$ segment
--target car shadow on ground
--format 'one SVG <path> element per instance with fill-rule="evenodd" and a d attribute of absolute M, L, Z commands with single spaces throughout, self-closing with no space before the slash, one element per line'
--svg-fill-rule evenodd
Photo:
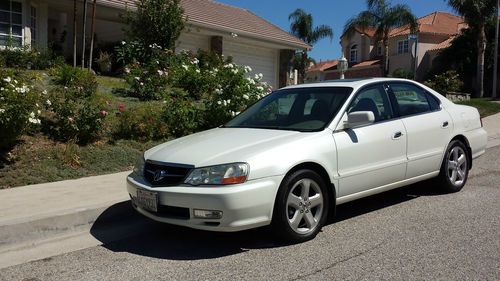
<path fill-rule="evenodd" d="M 232 233 L 208 232 L 154 222 L 137 213 L 131 206 L 129 201 L 113 205 L 109 208 L 95 221 L 90 232 L 97 239 L 103 243 L 103 247 L 115 252 L 126 252 L 138 255 L 162 259 L 181 260 L 187 260 L 210 259 L 232 255 L 255 249 L 283 247 L 288 245 L 280 242 L 274 237 L 268 227 Z M 430 196 L 441 195 L 434 183 L 427 181 L 406 187 L 394 190 L 348 203 L 338 206 L 336 216 L 328 221 L 327 226 L 339 221 L 348 220 L 364 214 L 409 201 L 422 196 Z"/>

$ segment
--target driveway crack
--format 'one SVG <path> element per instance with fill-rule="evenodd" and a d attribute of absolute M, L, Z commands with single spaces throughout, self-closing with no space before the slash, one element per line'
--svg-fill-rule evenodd
<path fill-rule="evenodd" d="M 290 279 L 289 280 L 289 281 L 293 281 L 303 279 L 303 278 L 317 274 L 329 269 L 333 268 L 338 265 L 358 257 L 375 250 L 379 248 L 384 244 L 387 242 L 385 240 L 371 247 L 351 256 L 345 258 L 329 265 L 306 274 L 300 275 L 294 278 Z"/>

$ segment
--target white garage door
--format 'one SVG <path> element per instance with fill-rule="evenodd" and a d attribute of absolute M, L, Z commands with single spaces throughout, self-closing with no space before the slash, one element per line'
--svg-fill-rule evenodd
<path fill-rule="evenodd" d="M 176 51 L 178 53 L 182 51 L 182 50 L 186 50 L 191 51 L 195 53 L 200 49 L 205 50 L 209 50 L 209 43 L 210 37 L 206 35 L 190 33 L 182 33 L 179 38 L 177 42 Z"/>
<path fill-rule="evenodd" d="M 254 75 L 259 73 L 263 73 L 263 80 L 276 89 L 278 86 L 277 75 L 278 77 L 278 50 L 274 49 L 251 46 L 226 40 L 223 41 L 223 54 L 226 56 L 232 56 L 233 60 L 236 64 L 245 66 L 246 65 L 250 66 L 252 70 L 251 74 Z"/>

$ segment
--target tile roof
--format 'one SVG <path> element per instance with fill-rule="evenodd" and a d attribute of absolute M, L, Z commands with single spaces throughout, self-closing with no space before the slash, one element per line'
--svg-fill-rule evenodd
<path fill-rule="evenodd" d="M 462 28 L 466 26 L 462 17 L 457 16 L 446 12 L 435 12 L 420 18 L 416 21 L 419 23 L 419 32 L 422 33 L 434 34 L 445 35 L 449 35 L 449 36 L 458 34 Z M 390 32 L 390 37 L 402 35 L 407 35 L 411 32 L 408 26 L 403 26 L 395 29 Z"/>
<path fill-rule="evenodd" d="M 327 61 L 322 61 L 314 65 L 307 69 L 307 72 L 323 71 L 337 66 L 338 62 L 338 60 L 329 60 Z"/>
<path fill-rule="evenodd" d="M 303 41 L 260 17 L 248 10 L 220 3 L 210 0 L 181 0 L 181 5 L 188 20 L 188 23 L 218 30 L 222 30 L 242 35 L 266 40 L 272 42 L 284 44 L 297 48 L 306 49 L 312 48 Z M 111 6 L 119 8 L 131 7 L 135 8 L 135 0 L 97 0 L 102 5 Z"/>
<path fill-rule="evenodd" d="M 376 60 L 371 60 L 363 61 L 354 65 L 352 65 L 352 68 L 362 67 L 369 66 L 379 65 L 381 64 L 381 60 L 379 59 L 374 59 Z"/>
<path fill-rule="evenodd" d="M 450 37 L 444 41 L 436 45 L 432 48 L 427 51 L 427 52 L 438 51 L 446 48 L 450 46 L 452 41 L 456 38 L 456 36 L 452 36 Z"/>

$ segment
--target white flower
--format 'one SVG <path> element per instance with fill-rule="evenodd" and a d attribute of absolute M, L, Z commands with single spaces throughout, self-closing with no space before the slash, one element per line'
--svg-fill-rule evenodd
<path fill-rule="evenodd" d="M 121 44 L 124 45 L 127 43 L 125 41 L 121 41 Z"/>
<path fill-rule="evenodd" d="M 28 120 L 29 122 L 35 124 L 39 124 L 41 123 L 40 119 L 35 118 L 31 118 L 31 116 Z"/>
<path fill-rule="evenodd" d="M 156 59 L 156 64 L 160 65 L 159 64 L 161 63 L 157 60 Z"/>
<path fill-rule="evenodd" d="M 31 112 L 29 116 L 32 118 L 35 118 L 35 113 L 33 112 Z"/>
<path fill-rule="evenodd" d="M 200 61 L 196 58 L 195 58 L 190 62 L 193 64 L 198 64 L 199 62 Z"/>
<path fill-rule="evenodd" d="M 258 74 L 258 75 L 261 80 L 263 78 L 263 74 L 261 73 Z"/>
<path fill-rule="evenodd" d="M 164 74 L 165 73 L 161 70 L 157 70 L 159 76 L 163 76 Z"/>
<path fill-rule="evenodd" d="M 134 78 L 136 81 L 140 81 L 140 77 L 136 77 L 138 76 L 134 77 Z"/>
<path fill-rule="evenodd" d="M 217 101 L 217 104 L 220 105 L 223 103 L 221 101 Z"/>
<path fill-rule="evenodd" d="M 251 70 L 253 69 L 249 66 L 245 66 L 244 68 L 246 73 L 253 71 Z"/>
<path fill-rule="evenodd" d="M 188 66 L 183 64 L 182 67 L 183 68 L 186 70 L 188 70 L 189 67 Z"/>
<path fill-rule="evenodd" d="M 42 93 L 43 95 L 47 95 L 48 91 L 47 93 L 47 90 L 43 90 Z"/>
<path fill-rule="evenodd" d="M 145 84 L 142 82 L 140 82 L 140 86 L 143 86 Z"/>
<path fill-rule="evenodd" d="M 130 74 L 130 69 L 126 67 L 124 70 L 124 72 L 128 74 L 129 72 Z"/>
<path fill-rule="evenodd" d="M 200 70 L 198 69 L 195 70 L 196 73 L 200 73 Z"/>
<path fill-rule="evenodd" d="M 52 105 L 51 101 L 47 99 L 46 102 L 47 105 L 50 106 Z"/>
<path fill-rule="evenodd" d="M 216 95 L 217 94 L 221 94 L 222 93 L 222 89 L 218 88 L 216 89 L 215 90 Z"/>
<path fill-rule="evenodd" d="M 5 82 L 9 83 L 13 80 L 9 77 L 7 77 L 3 79 Z"/>
<path fill-rule="evenodd" d="M 35 103 L 36 107 L 39 107 L 39 104 L 37 103 Z"/>
<path fill-rule="evenodd" d="M 231 100 L 229 98 L 227 101 L 227 104 L 230 104 Z"/>
<path fill-rule="evenodd" d="M 5 109 L 0 109 L 0 113 L 4 113 L 5 111 Z"/>
<path fill-rule="evenodd" d="M 42 114 L 41 113 L 41 111 L 39 110 L 37 110 L 38 115 Z"/>
<path fill-rule="evenodd" d="M 256 89 L 260 91 L 263 91 L 265 89 L 261 86 L 257 86 Z"/>
<path fill-rule="evenodd" d="M 237 68 L 233 68 L 235 69 L 232 69 L 232 71 L 235 75 L 236 74 L 239 72 Z"/>
<path fill-rule="evenodd" d="M 245 94 L 243 96 L 244 99 L 248 100 L 249 98 L 249 96 Z"/>
<path fill-rule="evenodd" d="M 232 68 L 235 66 L 231 63 L 227 64 L 223 67 L 228 68 Z"/>

